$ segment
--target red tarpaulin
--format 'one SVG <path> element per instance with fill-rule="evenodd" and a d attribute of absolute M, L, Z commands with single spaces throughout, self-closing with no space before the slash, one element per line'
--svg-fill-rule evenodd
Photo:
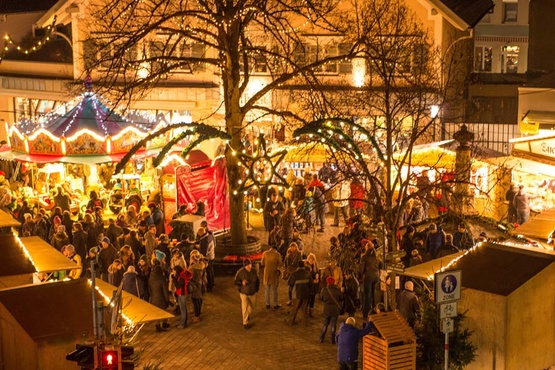
<path fill-rule="evenodd" d="M 191 171 L 191 167 L 187 165 L 180 166 L 176 168 L 176 178 L 177 200 L 178 205 L 188 204 L 194 207 L 197 201 L 202 201 L 205 205 L 205 216 L 210 230 L 217 231 L 230 228 L 229 203 L 227 197 L 227 178 L 225 162 L 225 158 L 221 157 L 214 160 L 211 166 L 204 168 Z"/>

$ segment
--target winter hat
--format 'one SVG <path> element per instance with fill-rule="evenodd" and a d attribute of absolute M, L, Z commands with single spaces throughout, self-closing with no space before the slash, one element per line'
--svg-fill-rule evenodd
<path fill-rule="evenodd" d="M 135 267 L 131 265 L 131 266 L 128 267 L 127 272 L 131 272 L 132 273 L 136 272 L 135 269 Z"/>
<path fill-rule="evenodd" d="M 331 285 L 335 284 L 335 278 L 332 276 L 328 276 L 326 279 L 326 283 L 327 285 Z"/>
<path fill-rule="evenodd" d="M 90 253 L 94 253 L 92 254 L 96 255 L 98 254 L 98 247 L 93 247 L 91 248 L 90 248 L 88 252 Z"/>
<path fill-rule="evenodd" d="M 156 259 L 158 259 L 161 263 L 163 259 L 165 259 L 166 256 L 165 253 L 159 250 L 155 250 L 155 255 Z"/>
<path fill-rule="evenodd" d="M 101 241 L 108 244 L 111 244 L 111 242 L 109 238 L 108 237 L 104 237 Z"/>
<path fill-rule="evenodd" d="M 244 258 L 243 265 L 244 266 L 251 265 L 252 263 L 250 259 L 246 258 L 245 260 Z"/>

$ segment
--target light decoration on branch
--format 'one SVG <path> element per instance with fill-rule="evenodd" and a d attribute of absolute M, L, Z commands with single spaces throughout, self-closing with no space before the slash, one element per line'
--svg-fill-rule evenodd
<path fill-rule="evenodd" d="M 121 172 L 132 157 L 144 146 L 151 140 L 160 136 L 170 131 L 180 128 L 186 128 L 174 137 L 163 147 L 158 155 L 153 161 L 153 165 L 156 167 L 162 163 L 165 157 L 175 145 L 185 138 L 197 136 L 182 151 L 181 156 L 185 157 L 198 145 L 202 142 L 208 140 L 215 138 L 219 138 L 225 141 L 231 140 L 231 136 L 225 132 L 211 126 L 200 123 L 184 123 L 183 122 L 166 126 L 159 129 L 148 135 L 134 145 L 118 164 L 115 169 L 116 174 Z"/>
<path fill-rule="evenodd" d="M 249 155 L 244 151 L 237 153 L 238 164 L 245 168 L 245 175 L 244 179 L 238 180 L 237 188 L 233 192 L 235 196 L 241 193 L 246 193 L 249 189 L 254 188 L 266 187 L 271 185 L 288 187 L 287 181 L 276 171 L 280 163 L 285 157 L 288 151 L 282 150 L 271 153 L 268 152 L 265 138 L 261 132 L 255 142 L 253 155 Z"/>
<path fill-rule="evenodd" d="M 25 245 L 17 235 L 13 234 L 13 236 L 15 239 L 16 243 L 20 248 L 25 256 L 31 263 L 34 267 L 35 265 L 31 255 L 27 249 Z"/>
<path fill-rule="evenodd" d="M 16 43 L 8 33 L 4 37 L 4 45 L 0 54 L 0 63 L 4 60 L 5 56 L 9 50 L 11 46 L 21 53 L 27 55 L 31 53 L 35 52 L 42 48 L 49 40 L 50 42 L 50 37 L 55 27 L 56 21 L 56 16 L 54 16 L 52 24 L 46 27 L 46 32 L 44 36 L 33 45 L 29 47 L 25 47 L 20 44 Z"/>

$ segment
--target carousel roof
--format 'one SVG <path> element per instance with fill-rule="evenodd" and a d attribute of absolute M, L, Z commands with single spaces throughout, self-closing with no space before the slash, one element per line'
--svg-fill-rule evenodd
<path fill-rule="evenodd" d="M 47 121 L 43 123 L 34 123 L 25 119 L 13 125 L 8 132 L 10 151 L 0 150 L 0 157 L 8 159 L 41 163 L 57 162 L 78 163 L 93 163 L 118 162 L 137 143 L 151 132 L 155 123 L 135 112 L 124 115 L 117 113 L 111 104 L 104 104 L 106 100 L 92 92 L 85 92 L 71 102 L 57 109 L 47 116 Z M 167 133 L 163 136 L 152 139 L 142 149 L 137 152 L 137 156 L 151 156 L 157 153 L 159 148 L 164 146 L 168 141 L 171 134 Z M 168 122 L 158 122 L 156 127 Z"/>
<path fill-rule="evenodd" d="M 131 127 L 147 133 L 147 129 L 135 121 L 122 116 L 106 105 L 99 99 L 97 95 L 91 92 L 86 92 L 81 95 L 81 100 L 72 108 L 68 111 L 63 113 L 56 111 L 52 113 L 47 122 L 34 129 L 42 128 L 46 130 L 56 137 L 70 137 L 84 130 L 89 131 L 99 136 L 114 136 L 126 128 Z M 25 132 L 31 134 L 34 132 Z"/>

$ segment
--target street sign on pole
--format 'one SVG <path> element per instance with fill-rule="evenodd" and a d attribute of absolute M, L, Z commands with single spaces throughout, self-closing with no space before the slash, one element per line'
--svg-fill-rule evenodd
<path fill-rule="evenodd" d="M 387 263 L 386 266 L 386 270 L 387 270 L 399 273 L 403 273 L 405 269 L 405 267 L 403 263 Z"/>
<path fill-rule="evenodd" d="M 454 320 L 451 318 L 446 318 L 441 320 L 440 321 L 440 328 L 441 332 L 446 334 L 451 333 L 454 331 Z"/>
<path fill-rule="evenodd" d="M 434 288 L 435 302 L 436 304 L 450 302 L 459 300 L 461 296 L 461 270 L 457 270 L 453 271 L 448 271 L 437 273 L 435 275 L 435 290 Z"/>
<path fill-rule="evenodd" d="M 440 304 L 440 319 L 451 318 L 456 317 L 457 315 L 457 302 L 451 302 L 447 303 L 444 303 Z"/>

